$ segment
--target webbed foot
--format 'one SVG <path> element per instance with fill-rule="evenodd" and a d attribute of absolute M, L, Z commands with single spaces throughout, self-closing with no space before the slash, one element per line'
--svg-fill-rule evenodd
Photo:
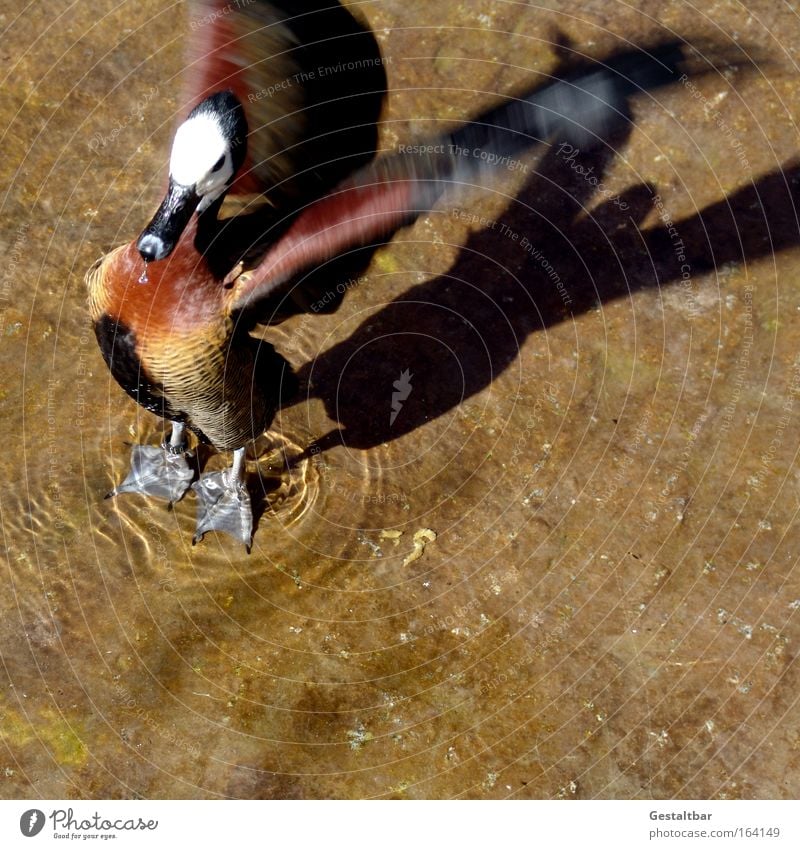
<path fill-rule="evenodd" d="M 197 524 L 193 544 L 199 542 L 208 531 L 217 531 L 225 533 L 242 542 L 249 553 L 253 526 L 251 499 L 244 481 L 243 465 L 244 461 L 244 449 L 240 449 L 235 455 L 233 468 L 219 472 L 205 474 L 191 486 L 198 496 Z"/>
<path fill-rule="evenodd" d="M 131 469 L 128 475 L 121 484 L 108 493 L 107 498 L 126 493 L 138 493 L 165 499 L 172 503 L 179 501 L 188 489 L 194 474 L 187 461 L 185 452 L 174 453 L 168 445 L 157 446 L 149 445 L 134 445 L 132 450 Z"/>

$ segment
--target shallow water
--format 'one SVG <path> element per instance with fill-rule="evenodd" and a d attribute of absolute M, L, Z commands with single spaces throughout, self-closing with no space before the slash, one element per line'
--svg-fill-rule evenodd
<path fill-rule="evenodd" d="M 4 15 L 3 182 L 0 399 L 5 425 L 0 508 L 4 561 L 0 624 L 0 796 L 5 797 L 797 797 L 800 760 L 797 647 L 800 636 L 800 573 L 797 567 L 800 257 L 796 211 L 799 18 L 773 2 L 717 2 L 702 15 L 684 2 L 544 4 L 374 2 L 363 7 L 385 53 L 390 92 L 380 144 L 388 150 L 431 131 L 431 121 L 459 122 L 556 67 L 559 33 L 591 56 L 656 36 L 660 28 L 754 51 L 763 67 L 708 75 L 635 103 L 636 124 L 613 152 L 583 160 L 602 183 L 594 187 L 562 151 L 533 155 L 499 185 L 438 207 L 379 250 L 333 315 L 298 315 L 264 333 L 296 368 L 309 392 L 282 412 L 251 469 L 251 490 L 264 504 L 249 557 L 234 541 L 212 534 L 192 548 L 195 503 L 189 496 L 172 510 L 139 497 L 102 498 L 126 473 L 131 442 L 157 442 L 162 424 L 128 399 L 106 372 L 88 323 L 82 274 L 98 255 L 137 233 L 157 203 L 176 105 L 182 34 L 167 3 L 48 3 Z M 326 448 L 286 476 L 282 461 L 316 440 Z"/>

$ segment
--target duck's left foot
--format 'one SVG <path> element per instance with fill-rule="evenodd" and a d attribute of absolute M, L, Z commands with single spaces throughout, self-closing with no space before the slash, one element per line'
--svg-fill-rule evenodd
<path fill-rule="evenodd" d="M 192 486 L 198 497 L 197 523 L 193 543 L 199 542 L 208 531 L 217 531 L 225 533 L 242 542 L 249 553 L 252 536 L 253 521 L 250 495 L 244 482 L 244 449 L 240 449 L 235 453 L 233 467 L 223 471 L 204 475 Z"/>
<path fill-rule="evenodd" d="M 160 446 L 146 445 L 133 445 L 130 472 L 123 482 L 105 496 L 110 497 L 125 493 L 138 493 L 168 500 L 171 504 L 179 501 L 188 489 L 194 474 L 187 461 L 185 451 L 174 452 L 168 443 Z"/>

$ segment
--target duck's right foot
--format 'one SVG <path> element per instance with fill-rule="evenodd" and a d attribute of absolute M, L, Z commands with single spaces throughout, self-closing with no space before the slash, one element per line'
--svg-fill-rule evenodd
<path fill-rule="evenodd" d="M 183 428 L 174 427 L 170 442 L 159 446 L 145 445 L 134 445 L 132 450 L 131 469 L 125 480 L 108 494 L 107 498 L 126 493 L 138 493 L 168 500 L 171 504 L 179 501 L 190 487 L 194 474 L 187 461 L 186 447 L 182 440 Z"/>
<path fill-rule="evenodd" d="M 245 449 L 241 448 L 234 452 L 234 462 L 232 467 L 223 471 L 205 474 L 192 486 L 198 497 L 197 525 L 193 541 L 193 545 L 202 540 L 204 535 L 210 531 L 216 531 L 226 533 L 244 544 L 249 555 L 253 528 L 253 521 L 251 501 L 245 482 Z"/>

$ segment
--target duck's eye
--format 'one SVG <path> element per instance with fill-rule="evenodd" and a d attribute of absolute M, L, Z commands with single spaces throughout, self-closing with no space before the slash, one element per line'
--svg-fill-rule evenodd
<path fill-rule="evenodd" d="M 219 171 L 223 165 L 225 161 L 225 155 L 223 154 L 214 165 L 211 170 L 212 173 Z"/>

